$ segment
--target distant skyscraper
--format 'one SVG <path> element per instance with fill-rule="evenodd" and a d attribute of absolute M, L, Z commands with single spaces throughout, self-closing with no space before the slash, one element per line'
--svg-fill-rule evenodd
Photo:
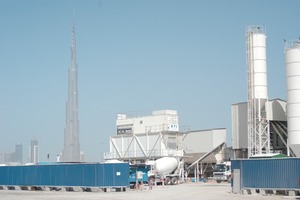
<path fill-rule="evenodd" d="M 30 145 L 29 155 L 30 157 L 30 163 L 38 163 L 39 161 L 39 149 L 38 142 L 35 138 L 34 140 L 31 140 Z"/>
<path fill-rule="evenodd" d="M 6 152 L 3 154 L 3 158 L 4 162 L 2 163 L 6 163 L 15 162 L 15 157 L 14 159 L 15 155 L 15 152 Z"/>
<path fill-rule="evenodd" d="M 73 22 L 72 31 L 71 56 L 71 64 L 69 70 L 69 79 L 68 96 L 68 100 L 66 106 L 66 125 L 64 135 L 64 148 L 62 158 L 64 162 L 80 162 L 80 152 L 79 135 L 79 131 L 78 108 L 78 103 L 77 80 L 77 74 L 76 51 L 75 28 L 75 26 Z"/>
<path fill-rule="evenodd" d="M 23 161 L 23 154 L 22 145 L 23 144 L 20 143 L 16 144 L 15 148 L 14 159 L 15 162 L 22 163 Z"/>
<path fill-rule="evenodd" d="M 80 162 L 84 162 L 85 160 L 85 156 L 84 152 L 81 151 L 80 154 Z"/>

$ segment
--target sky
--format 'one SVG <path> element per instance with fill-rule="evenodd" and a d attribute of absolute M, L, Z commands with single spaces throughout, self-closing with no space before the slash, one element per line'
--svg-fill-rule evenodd
<path fill-rule="evenodd" d="M 38 139 L 40 148 L 40 161 L 45 161 L 48 153 L 52 161 L 56 161 L 56 155 L 62 151 L 64 134 L 68 83 L 68 71 L 71 61 L 71 27 L 75 20 L 77 49 L 80 141 L 81 149 L 85 154 L 86 161 L 100 161 L 104 152 L 109 152 L 109 137 L 116 135 L 116 113 L 124 113 L 136 115 L 150 115 L 152 111 L 170 109 L 178 111 L 180 129 L 184 131 L 220 128 L 227 128 L 227 143 L 231 145 L 231 104 L 247 101 L 247 80 L 245 30 L 248 25 L 261 25 L 266 29 L 267 43 L 268 93 L 270 99 L 278 98 L 286 100 L 284 45 L 283 40 L 294 40 L 300 36 L 300 1 L 294 0 L 283 1 L 279 0 L 146 0 L 25 0 L 0 0 L 0 152 L 13 152 L 17 143 L 22 143 L 24 152 L 23 161 L 27 163 L 30 140 Z"/>

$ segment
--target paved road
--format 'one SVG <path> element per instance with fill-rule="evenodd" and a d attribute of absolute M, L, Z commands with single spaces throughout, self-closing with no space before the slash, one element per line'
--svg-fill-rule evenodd
<path fill-rule="evenodd" d="M 195 199 L 216 200 L 220 199 L 225 200 L 238 200 L 242 199 L 261 200 L 291 199 L 295 199 L 293 197 L 268 195 L 269 196 L 255 195 L 250 195 L 232 194 L 230 184 L 224 183 L 219 184 L 212 182 L 205 183 L 187 183 L 174 186 L 157 186 L 150 190 L 146 185 L 144 190 L 130 190 L 126 192 L 74 192 L 40 191 L 20 191 L 4 190 L 0 190 L 0 200 L 36 200 L 40 199 L 47 200 L 96 200 L 102 199 L 111 200 L 133 200 L 137 199 L 148 200 L 155 200 L 159 199 L 164 200 L 180 200 L 184 199 L 191 200 Z"/>

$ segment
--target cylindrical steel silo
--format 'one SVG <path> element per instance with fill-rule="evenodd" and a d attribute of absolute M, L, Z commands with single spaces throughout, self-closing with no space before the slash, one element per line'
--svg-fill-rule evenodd
<path fill-rule="evenodd" d="M 267 73 L 266 50 L 266 38 L 265 29 L 261 26 L 248 26 L 246 32 L 247 54 L 248 85 L 248 156 L 250 157 L 257 154 L 267 153 L 271 152 L 270 151 L 269 125 L 267 117 L 267 110 L 266 106 L 268 101 L 267 80 Z"/>
<path fill-rule="evenodd" d="M 253 67 L 252 71 L 254 80 L 253 79 L 253 84 L 254 94 L 253 98 L 258 99 L 267 99 L 268 94 L 267 93 L 267 77 L 266 56 L 266 35 L 262 33 L 252 33 L 252 40 L 253 58 L 252 56 Z"/>
<path fill-rule="evenodd" d="M 290 147 L 297 157 L 300 157 L 300 40 L 294 41 L 289 44 L 287 44 L 285 52 L 286 68 L 286 76 L 287 98 L 287 110 L 288 132 L 288 138 Z"/>

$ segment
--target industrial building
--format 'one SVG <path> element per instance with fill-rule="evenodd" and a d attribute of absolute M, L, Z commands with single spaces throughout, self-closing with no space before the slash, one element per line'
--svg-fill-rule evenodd
<path fill-rule="evenodd" d="M 160 111 L 154 111 L 151 116 L 135 117 L 128 117 L 124 114 L 118 114 L 116 123 L 117 127 L 117 135 L 110 138 L 110 150 L 109 155 L 105 155 L 105 159 L 110 159 L 133 160 L 133 159 L 137 160 L 154 159 L 169 155 L 178 156 L 183 156 L 182 141 L 182 135 L 179 131 L 177 111 L 169 110 L 164 110 Z"/>
<path fill-rule="evenodd" d="M 153 111 L 152 115 L 128 117 L 126 114 L 118 114 L 116 123 L 117 129 L 117 135 L 111 136 L 110 139 L 110 152 L 104 153 L 104 160 L 110 160 L 115 159 L 124 161 L 135 162 L 144 162 L 150 160 L 155 160 L 164 157 L 177 157 L 183 162 L 186 169 L 188 168 L 189 172 L 193 172 L 193 169 L 198 169 L 195 173 L 205 174 L 206 169 L 214 163 L 225 161 L 224 147 L 226 140 L 226 128 L 203 130 L 196 130 L 183 132 L 179 131 L 179 123 L 177 111 L 173 110 L 160 110 L 158 111 Z"/>
<path fill-rule="evenodd" d="M 267 109 L 268 117 L 270 125 L 270 152 L 277 152 L 287 154 L 287 128 L 286 105 L 286 101 L 279 99 L 268 100 Z M 248 111 L 247 106 L 247 102 L 244 102 L 235 104 L 231 105 L 232 121 L 232 146 L 234 158 L 248 158 L 248 117 L 247 113 Z"/>
<path fill-rule="evenodd" d="M 117 133 L 118 135 L 125 134 L 135 134 L 155 132 L 172 131 L 179 131 L 179 128 L 177 111 L 171 110 L 160 110 L 158 111 L 154 111 L 153 110 L 152 115 L 139 117 L 140 116 L 134 117 L 129 117 L 125 114 L 118 114 L 116 123 L 117 129 Z"/>
<path fill-rule="evenodd" d="M 231 154 L 226 146 L 226 128 L 217 128 L 215 129 L 199 130 L 195 130 L 184 133 L 183 140 L 183 144 L 185 149 L 184 152 L 184 162 L 186 166 L 186 170 L 192 175 L 196 177 L 198 172 L 202 176 L 207 177 L 211 177 L 213 172 L 214 164 L 223 162 L 227 161 L 231 158 Z"/>
<path fill-rule="evenodd" d="M 252 26 L 247 28 L 246 33 L 247 58 L 248 80 L 248 101 L 231 105 L 232 117 L 232 133 L 234 158 L 252 158 L 250 159 L 236 159 L 232 161 L 231 170 L 234 178 L 232 187 L 234 193 L 254 194 L 252 193 L 271 194 L 283 193 L 295 196 L 300 192 L 299 187 L 299 170 L 300 142 L 300 43 L 300 39 L 289 42 L 285 42 L 285 56 L 287 101 L 280 99 L 268 100 L 267 85 L 265 31 L 261 26 Z M 288 157 L 299 157 L 297 158 L 286 158 Z"/>
<path fill-rule="evenodd" d="M 300 71 L 299 60 L 300 62 L 299 45 L 299 40 L 287 43 L 285 48 L 286 64 L 287 94 L 287 101 L 279 99 L 268 100 L 267 85 L 266 54 L 266 40 L 265 29 L 261 26 L 249 26 L 246 30 L 247 61 L 248 81 L 248 101 L 231 105 L 232 117 L 232 146 L 234 154 L 234 158 L 249 158 L 256 155 L 275 153 L 280 153 L 295 157 L 300 155 L 300 130 L 299 119 L 300 113 L 299 104 L 300 88 L 299 83 Z"/>
<path fill-rule="evenodd" d="M 232 112 L 232 133 L 234 158 L 249 158 L 256 155 L 268 154 L 277 152 L 285 154 L 293 153 L 287 146 L 287 140 L 288 136 L 287 132 L 286 103 L 285 101 L 280 99 L 268 100 L 267 75 L 266 48 L 266 32 L 264 27 L 260 26 L 248 26 L 246 29 L 246 45 L 248 85 L 248 102 L 233 104 L 231 108 Z"/>

